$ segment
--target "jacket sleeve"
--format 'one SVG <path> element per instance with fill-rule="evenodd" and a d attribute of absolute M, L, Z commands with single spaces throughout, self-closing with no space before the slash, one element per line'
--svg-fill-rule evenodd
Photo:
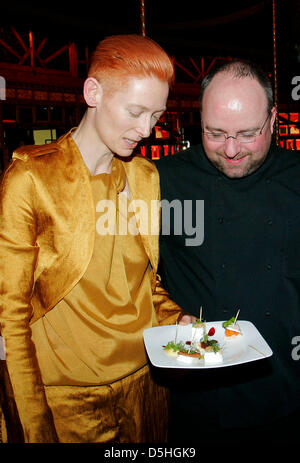
<path fill-rule="evenodd" d="M 172 300 L 169 294 L 163 287 L 161 283 L 161 278 L 159 274 L 156 274 L 155 288 L 152 293 L 153 301 L 157 319 L 159 325 L 167 325 L 174 324 L 177 322 L 179 322 L 183 315 L 191 315 L 186 312 L 178 305 Z"/>
<path fill-rule="evenodd" d="M 39 251 L 36 241 L 37 227 L 35 209 L 35 191 L 30 173 L 26 168 L 26 163 L 15 159 L 11 164 L 3 177 L 0 192 L 0 251 L 1 255 L 0 268 L 0 315 L 1 333 L 5 340 L 7 366 L 21 423 L 23 428 L 25 442 L 35 443 L 40 442 L 57 442 L 57 437 L 51 412 L 48 406 L 33 343 L 31 339 L 30 321 L 32 314 L 31 296 L 34 288 L 34 272 L 36 267 Z"/>

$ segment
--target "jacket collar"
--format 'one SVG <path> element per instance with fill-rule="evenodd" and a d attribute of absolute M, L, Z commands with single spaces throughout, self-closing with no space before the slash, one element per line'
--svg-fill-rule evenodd
<path fill-rule="evenodd" d="M 160 196 L 159 177 L 155 167 L 150 161 L 139 156 L 135 156 L 128 161 L 123 161 L 124 166 L 131 196 L 131 199 L 136 200 L 137 202 L 141 200 L 141 206 L 137 215 L 137 222 L 141 225 L 138 215 L 144 219 L 148 225 L 147 230 L 139 228 L 140 235 L 151 264 L 152 268 L 157 269 L 158 263 L 159 235 L 160 224 L 159 222 Z"/>
<path fill-rule="evenodd" d="M 146 252 L 149 258 L 152 268 L 157 269 L 158 261 L 159 237 L 159 207 L 160 195 L 159 178 L 157 170 L 151 161 L 142 157 L 137 155 L 125 160 L 121 159 L 123 164 L 130 191 L 131 199 L 136 201 L 136 205 L 139 210 L 136 216 L 142 241 Z M 76 152 L 76 159 L 80 168 L 78 175 L 82 176 L 82 181 L 90 193 L 91 200 L 92 198 L 92 192 L 89 181 L 88 169 L 84 162 L 81 154 L 75 142 L 72 137 L 72 132 L 76 129 L 73 129 L 59 139 L 58 143 L 65 144 L 74 146 L 73 151 Z M 141 221 L 139 219 L 142 215 L 148 226 L 148 234 L 140 227 Z M 138 203 L 141 199 L 140 208 Z"/>

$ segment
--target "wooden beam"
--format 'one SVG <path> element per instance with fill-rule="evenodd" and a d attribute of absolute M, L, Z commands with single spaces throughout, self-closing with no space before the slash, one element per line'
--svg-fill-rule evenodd
<path fill-rule="evenodd" d="M 194 59 L 191 57 L 189 57 L 189 59 L 199 74 L 201 74 L 201 71 L 198 66 Z"/>
<path fill-rule="evenodd" d="M 69 49 L 69 45 L 66 45 L 62 47 L 47 58 L 43 60 L 44 65 L 45 64 L 49 62 L 59 55 L 60 54 Z"/>
<path fill-rule="evenodd" d="M 206 73 L 204 74 L 208 74 L 209 70 L 210 71 L 212 67 L 215 63 L 217 58 L 213 58 L 210 64 L 206 70 Z"/>
<path fill-rule="evenodd" d="M 69 67 L 71 75 L 75 77 L 78 77 L 78 67 L 77 50 L 75 44 L 76 43 L 70 43 L 69 46 Z"/>
<path fill-rule="evenodd" d="M 34 67 L 34 42 L 33 35 L 32 31 L 29 31 L 29 36 L 30 52 L 30 58 L 31 66 Z"/>
<path fill-rule="evenodd" d="M 28 49 L 28 48 L 25 44 L 23 40 L 14 27 L 12 25 L 11 29 L 17 39 L 21 45 L 24 51 L 26 52 Z"/>
<path fill-rule="evenodd" d="M 6 43 L 6 42 L 1 39 L 0 40 L 0 44 L 8 50 L 8 51 L 19 59 L 21 58 L 21 56 L 7 44 Z"/>
<path fill-rule="evenodd" d="M 196 76 L 194 75 L 180 63 L 176 60 L 175 59 L 175 64 L 179 67 L 188 75 L 194 80 L 196 79 Z"/>
<path fill-rule="evenodd" d="M 42 49 L 46 43 L 48 39 L 49 38 L 44 38 L 41 42 L 36 50 L 36 55 L 39 55 Z"/>
<path fill-rule="evenodd" d="M 25 62 L 30 53 L 30 48 L 28 48 L 26 52 L 27 53 L 24 53 L 23 57 L 20 59 L 18 64 L 21 65 Z"/>

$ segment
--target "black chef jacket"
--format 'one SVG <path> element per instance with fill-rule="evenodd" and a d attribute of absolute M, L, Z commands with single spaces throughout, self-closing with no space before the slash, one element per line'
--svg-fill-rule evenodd
<path fill-rule="evenodd" d="M 225 320 L 231 318 L 240 309 L 239 319 L 251 321 L 257 328 L 273 350 L 273 357 L 242 365 L 204 370 L 172 371 L 171 391 L 177 402 L 197 422 L 206 410 L 209 416 L 216 416 L 223 427 L 237 427 L 261 424 L 289 414 L 300 408 L 300 154 L 272 146 L 264 163 L 259 169 L 246 177 L 230 179 L 217 170 L 206 157 L 203 147 L 199 145 L 160 160 L 157 165 L 160 174 L 162 199 L 170 201 L 179 199 L 184 206 L 184 200 L 204 200 L 204 242 L 197 246 L 187 246 L 184 219 L 182 212 L 182 234 L 176 234 L 175 225 L 170 224 L 170 235 L 161 235 L 160 246 L 162 275 L 164 285 L 174 300 L 190 313 L 199 316 L 199 307 L 203 306 L 203 318 L 207 321 Z"/>

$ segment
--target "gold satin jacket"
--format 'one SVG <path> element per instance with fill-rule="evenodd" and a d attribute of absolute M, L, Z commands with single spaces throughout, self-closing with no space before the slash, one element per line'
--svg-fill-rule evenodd
<path fill-rule="evenodd" d="M 69 132 L 56 142 L 42 146 L 21 147 L 14 152 L 12 161 L 3 177 L 0 193 L 0 315 L 1 331 L 6 343 L 6 361 L 26 442 L 46 442 L 57 441 L 51 412 L 48 406 L 31 336 L 30 324 L 37 320 L 50 310 L 72 289 L 85 273 L 93 252 L 95 228 L 95 208 L 87 168 Z M 151 266 L 151 280 L 156 319 L 153 324 L 172 324 L 182 316 L 183 312 L 170 298 L 160 284 L 160 277 L 156 274 L 159 258 L 159 234 L 141 235 Z M 159 178 L 157 170 L 151 161 L 140 157 L 135 157 L 123 162 L 132 199 L 143 199 L 147 204 L 150 215 L 152 200 L 160 200 Z"/>

